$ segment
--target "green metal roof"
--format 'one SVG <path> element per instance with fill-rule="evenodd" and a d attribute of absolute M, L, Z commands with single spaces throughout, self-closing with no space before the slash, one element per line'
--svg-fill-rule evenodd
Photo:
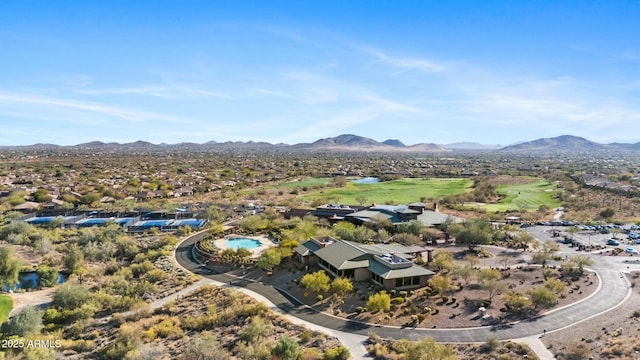
<path fill-rule="evenodd" d="M 455 223 L 461 223 L 465 221 L 463 218 L 458 217 L 438 212 L 432 211 L 424 211 L 422 214 L 418 215 L 417 220 L 421 222 L 425 226 L 434 226 L 438 225 L 443 224 L 448 221 Z"/>
<path fill-rule="evenodd" d="M 338 241 L 315 252 L 316 255 L 338 269 L 347 269 L 363 267 L 368 267 L 368 260 L 366 257 L 361 259 L 355 259 L 367 254 L 367 252 L 352 243 L 345 241 Z"/>
<path fill-rule="evenodd" d="M 303 256 L 307 256 L 310 255 L 322 247 L 314 241 L 312 240 L 308 240 L 294 248 L 295 252 Z"/>
<path fill-rule="evenodd" d="M 396 269 L 391 269 L 379 262 L 372 259 L 369 264 L 369 270 L 384 279 L 393 279 L 409 277 L 418 276 L 429 276 L 435 274 L 435 273 L 422 267 L 414 265 L 410 267 L 406 268 Z"/>

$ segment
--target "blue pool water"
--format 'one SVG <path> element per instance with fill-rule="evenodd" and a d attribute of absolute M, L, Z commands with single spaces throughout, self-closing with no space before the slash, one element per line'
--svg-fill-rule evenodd
<path fill-rule="evenodd" d="M 352 181 L 353 183 L 366 184 L 378 183 L 379 181 L 379 179 L 375 177 L 367 177 L 359 179 L 353 180 Z"/>
<path fill-rule="evenodd" d="M 259 241 L 254 239 L 246 238 L 230 238 L 226 240 L 227 247 L 236 250 L 239 248 L 244 248 L 248 250 L 254 249 L 259 247 L 263 244 Z"/>

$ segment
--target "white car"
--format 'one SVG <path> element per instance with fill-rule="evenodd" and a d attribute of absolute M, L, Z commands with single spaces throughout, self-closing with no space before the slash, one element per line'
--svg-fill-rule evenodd
<path fill-rule="evenodd" d="M 625 250 L 626 253 L 631 254 L 638 254 L 639 252 L 635 248 L 631 247 L 627 247 Z"/>

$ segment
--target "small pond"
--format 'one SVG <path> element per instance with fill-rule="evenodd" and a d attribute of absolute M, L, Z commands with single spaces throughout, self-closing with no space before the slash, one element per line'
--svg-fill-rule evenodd
<path fill-rule="evenodd" d="M 19 274 L 18 283 L 14 287 L 14 289 L 37 289 L 39 284 L 39 278 L 38 274 L 34 271 L 28 271 L 26 272 L 22 272 Z M 58 276 L 57 285 L 65 282 L 67 278 L 67 274 L 61 273 L 63 272 L 58 272 Z"/>
<path fill-rule="evenodd" d="M 370 184 L 377 183 L 379 182 L 379 178 L 375 177 L 363 177 L 365 178 L 355 179 L 357 180 L 352 180 L 353 183 L 364 184 Z"/>

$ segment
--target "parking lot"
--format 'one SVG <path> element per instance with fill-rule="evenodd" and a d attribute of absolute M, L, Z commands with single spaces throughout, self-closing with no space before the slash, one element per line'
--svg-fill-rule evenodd
<path fill-rule="evenodd" d="M 620 251 L 629 255 L 637 255 L 640 250 L 640 230 L 636 225 L 619 226 L 614 225 L 593 227 L 577 225 L 573 228 L 578 231 L 572 234 L 571 226 L 550 225 L 536 225 L 524 228 L 529 232 L 541 240 L 551 239 L 561 243 L 567 244 L 569 247 L 574 248 L 578 251 L 585 250 L 591 251 L 605 249 L 609 250 L 618 248 Z"/>

